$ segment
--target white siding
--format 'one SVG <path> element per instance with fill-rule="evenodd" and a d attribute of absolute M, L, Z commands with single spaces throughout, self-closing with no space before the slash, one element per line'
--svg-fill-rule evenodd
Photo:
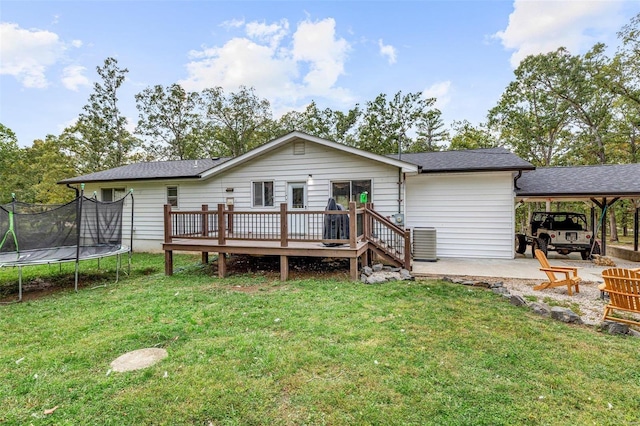
<path fill-rule="evenodd" d="M 280 203 L 287 203 L 287 183 L 292 182 L 307 182 L 307 210 L 324 210 L 331 192 L 331 181 L 372 180 L 372 192 L 370 200 L 378 211 L 387 216 L 398 212 L 398 168 L 321 145 L 306 140 L 304 155 L 293 155 L 293 143 L 286 144 L 275 150 L 202 181 L 147 181 L 108 183 L 88 185 L 86 192 L 98 191 L 102 188 L 123 187 L 134 189 L 135 204 L 134 237 L 134 249 L 138 251 L 160 251 L 163 238 L 163 206 L 166 202 L 166 186 L 178 185 L 179 210 L 199 210 L 203 204 L 208 204 L 210 210 L 217 209 L 217 204 L 226 202 L 227 197 L 234 197 L 234 210 L 253 210 L 278 211 Z M 251 185 L 252 181 L 274 181 L 274 207 L 251 208 Z M 227 192 L 226 188 L 233 188 L 233 192 Z"/>
<path fill-rule="evenodd" d="M 511 172 L 488 172 L 486 173 L 426 174 L 411 177 L 407 179 L 406 223 L 409 228 L 422 227 L 435 227 L 437 235 L 437 257 L 500 258 L 514 258 L 514 203 L 513 180 Z"/>

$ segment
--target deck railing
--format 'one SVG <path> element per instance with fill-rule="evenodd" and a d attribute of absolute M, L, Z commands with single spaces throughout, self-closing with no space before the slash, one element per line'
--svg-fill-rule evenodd
<path fill-rule="evenodd" d="M 377 252 L 408 268 L 411 260 L 409 230 L 402 229 L 374 210 L 372 203 L 358 209 L 355 202 L 350 202 L 348 210 L 316 211 L 307 211 L 289 210 L 286 203 L 281 203 L 279 211 L 237 211 L 231 206 L 219 203 L 216 210 L 210 210 L 206 204 L 198 211 L 173 211 L 168 203 L 164 209 L 164 243 L 170 243 L 175 239 L 217 239 L 218 244 L 223 245 L 229 240 L 279 241 L 281 247 L 288 247 L 290 242 L 321 242 L 327 244 L 348 244 L 350 248 L 356 248 L 359 241 L 368 241 L 375 247 Z M 333 239 L 324 238 L 324 229 L 327 218 L 332 215 L 346 216 L 343 220 L 348 221 L 350 233 L 345 238 Z"/>
<path fill-rule="evenodd" d="M 350 203 L 349 210 L 335 211 L 304 211 L 288 210 L 286 203 L 281 203 L 279 211 L 235 211 L 231 205 L 219 204 L 216 210 L 209 210 L 207 205 L 203 205 L 200 211 L 173 211 L 170 205 L 165 205 L 164 212 L 164 241 L 169 244 L 174 239 L 217 239 L 219 244 L 224 244 L 228 240 L 280 241 L 281 247 L 287 247 L 290 241 L 334 243 L 339 244 L 349 244 L 350 248 L 355 248 L 358 242 L 365 238 L 362 231 L 362 226 L 358 226 L 364 213 L 364 209 L 357 209 L 355 203 Z M 334 239 L 323 239 L 323 233 L 325 220 L 328 215 L 339 215 L 345 217 L 349 224 L 349 228 L 356 230 L 344 238 Z"/>

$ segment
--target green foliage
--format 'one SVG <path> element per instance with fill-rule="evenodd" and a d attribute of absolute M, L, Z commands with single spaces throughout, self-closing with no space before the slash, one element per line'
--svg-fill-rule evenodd
<path fill-rule="evenodd" d="M 367 103 L 360 125 L 358 126 L 357 147 L 372 152 L 380 154 L 391 154 L 403 152 L 415 152 L 414 145 L 425 147 L 432 151 L 439 150 L 438 142 L 444 139 L 445 135 L 441 130 L 440 110 L 432 108 L 435 103 L 435 98 L 425 98 L 421 92 L 409 93 L 405 95 L 398 91 L 390 101 L 385 94 L 378 95 L 375 100 Z M 410 136 L 416 132 L 419 137 L 418 142 Z"/>
<path fill-rule="evenodd" d="M 466 120 L 461 121 L 454 121 L 452 127 L 455 133 L 451 140 L 449 148 L 451 150 L 461 150 L 472 149 L 491 148 L 499 146 L 498 140 L 493 135 L 486 126 L 482 125 L 476 127 Z"/>
<path fill-rule="evenodd" d="M 3 404 L 0 419 L 5 424 L 134 424 L 351 425 L 355 424 L 408 425 L 487 424 L 633 424 L 640 409 L 640 377 L 633 367 L 640 362 L 636 339 L 611 336 L 586 327 L 572 326 L 537 316 L 486 290 L 430 280 L 369 286 L 324 277 L 281 282 L 275 277 L 260 275 L 235 276 L 221 281 L 197 266 L 197 256 L 175 256 L 181 268 L 173 277 L 162 276 L 162 255 L 135 254 L 131 275 L 114 284 L 114 258 L 103 260 L 101 271 L 82 262 L 83 283 L 88 286 L 74 294 L 72 278 L 67 280 L 69 290 L 19 304 L 0 306 L 0 366 L 0 392 Z M 168 357 L 150 368 L 124 373 L 111 372 L 110 362 L 126 352 L 147 347 L 160 347 L 168 350 Z M 39 267 L 39 275 L 44 282 L 73 276 L 73 264 L 65 264 L 61 275 L 57 268 Z M 0 284 L 15 283 L 16 270 L 0 270 Z M 24 269 L 28 280 L 36 275 L 28 268 Z M 95 284 L 107 284 L 102 288 L 88 289 Z M 57 406 L 51 415 L 44 412 Z"/>
<path fill-rule="evenodd" d="M 64 186 L 56 184 L 60 180 L 75 176 L 77 172 L 73 163 L 73 159 L 62 151 L 59 139 L 49 134 L 44 141 L 40 140 L 34 141 L 33 145 L 24 149 L 20 164 L 21 178 L 14 188 L 17 197 L 20 201 L 45 204 L 57 204 L 69 201 L 75 197 L 75 192 Z"/>
<path fill-rule="evenodd" d="M 148 137 L 149 141 L 145 148 L 148 153 L 155 158 L 169 160 L 197 159 L 204 157 L 206 141 L 201 109 L 202 103 L 199 93 L 195 92 L 186 92 L 179 84 L 174 84 L 165 88 L 159 85 L 147 88 L 135 96 L 137 108 L 140 112 L 136 133 Z"/>
<path fill-rule="evenodd" d="M 311 102 L 303 112 L 299 112 L 295 111 L 284 114 L 276 123 L 277 135 L 285 134 L 297 130 L 315 136 L 354 147 L 357 143 L 357 138 L 355 134 L 355 127 L 362 113 L 358 104 L 346 113 L 328 108 L 320 111 L 315 102 Z"/>
<path fill-rule="evenodd" d="M 126 129 L 127 119 L 121 115 L 118 106 L 118 90 L 125 80 L 125 76 L 128 70 L 119 68 L 116 58 L 106 58 L 103 67 L 97 67 L 97 71 L 103 82 L 94 83 L 94 91 L 90 96 L 76 124 L 66 129 L 63 133 L 62 138 L 65 148 L 74 158 L 81 173 L 89 173 L 128 164 L 129 156 L 139 143 Z"/>
<path fill-rule="evenodd" d="M 20 168 L 20 164 L 22 157 L 22 152 L 18 145 L 17 138 L 13 131 L 0 122 L 0 172 L 2 177 L 0 180 L 0 204 L 7 202 L 11 200 L 11 195 L 15 190 L 18 181 L 19 182 L 21 173 Z"/>
<path fill-rule="evenodd" d="M 221 87 L 205 89 L 202 94 L 210 140 L 208 149 L 211 156 L 238 156 L 268 141 L 268 137 L 271 126 L 272 115 L 269 102 L 265 99 L 260 99 L 255 95 L 254 90 L 242 86 L 238 92 L 226 95 Z"/>

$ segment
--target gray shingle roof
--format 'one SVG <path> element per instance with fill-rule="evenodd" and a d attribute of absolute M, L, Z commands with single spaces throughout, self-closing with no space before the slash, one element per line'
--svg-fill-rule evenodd
<path fill-rule="evenodd" d="M 113 181 L 134 180 L 170 179 L 183 178 L 199 178 L 202 173 L 230 159 L 229 157 L 213 159 L 183 160 L 135 163 L 94 173 L 62 180 L 58 184 L 76 184 L 80 183 Z"/>
<path fill-rule="evenodd" d="M 464 172 L 485 171 L 500 171 L 531 170 L 536 169 L 532 164 L 520 158 L 507 149 L 500 147 L 495 148 L 454 151 L 446 151 L 419 153 L 410 153 L 402 154 L 401 158 L 402 160 L 422 167 L 421 173 Z M 397 160 L 398 154 L 389 156 Z"/>
<path fill-rule="evenodd" d="M 519 189 L 515 191 L 519 197 L 552 196 L 561 197 L 580 196 L 584 197 L 597 196 L 640 196 L 640 164 L 605 165 L 537 168 L 536 170 L 524 172 L 522 176 L 517 182 Z"/>

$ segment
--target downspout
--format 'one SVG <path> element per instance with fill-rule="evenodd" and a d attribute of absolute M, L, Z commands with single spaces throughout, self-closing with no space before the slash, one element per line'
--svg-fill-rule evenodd
<path fill-rule="evenodd" d="M 397 170 L 399 171 L 398 176 L 398 214 L 401 214 L 402 212 L 402 169 L 401 167 Z"/>
<path fill-rule="evenodd" d="M 67 183 L 66 186 L 70 189 L 74 190 L 76 194 L 76 198 L 80 197 L 79 196 L 79 189 L 76 187 L 74 187 Z"/>
<path fill-rule="evenodd" d="M 514 186 L 515 190 L 519 190 L 522 188 L 518 187 L 517 182 L 522 176 L 522 170 L 518 170 L 518 174 L 517 175 L 514 179 Z"/>

